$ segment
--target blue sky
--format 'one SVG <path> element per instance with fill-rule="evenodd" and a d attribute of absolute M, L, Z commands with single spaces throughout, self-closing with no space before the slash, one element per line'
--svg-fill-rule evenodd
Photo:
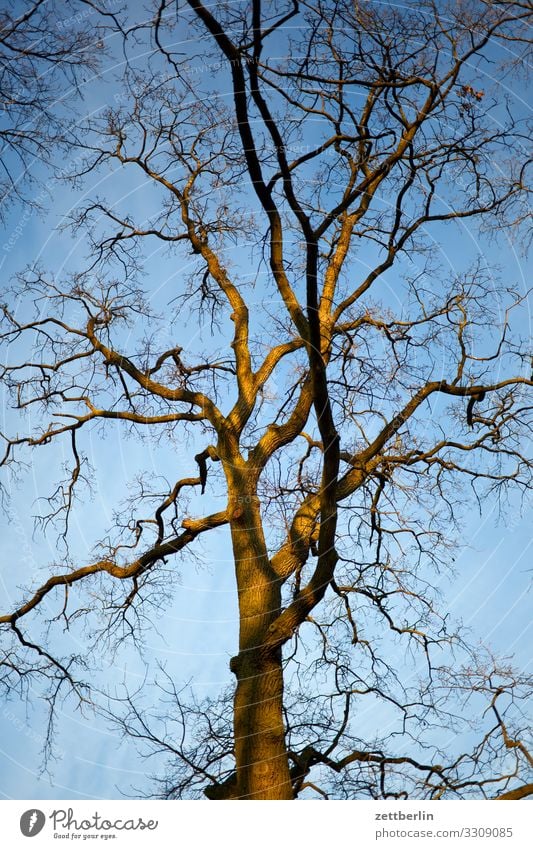
<path fill-rule="evenodd" d="M 0 793 L 3 798 L 115 798 L 135 787 L 147 792 L 152 788 L 146 773 L 161 771 L 165 764 L 161 761 L 145 764 L 130 741 L 124 740 L 98 716 L 76 712 L 68 698 L 58 714 L 56 748 L 57 760 L 51 762 L 49 775 L 38 774 L 47 713 L 37 694 L 30 694 L 29 704 L 14 698 L 0 704 Z M 132 689 L 143 681 L 146 666 L 153 669 L 155 658 L 163 662 L 176 684 L 191 682 L 197 696 L 214 693 L 229 682 L 228 659 L 235 652 L 237 629 L 235 593 L 227 531 L 220 530 L 204 546 L 204 565 L 181 563 L 174 591 L 155 628 L 147 637 L 144 662 L 129 648 L 103 664 L 102 681 L 119 685 L 125 680 Z M 531 501 L 524 502 L 524 516 L 519 515 L 518 502 L 512 502 L 504 519 L 498 519 L 496 503 L 487 498 L 481 515 L 473 509 L 464 531 L 469 543 L 457 559 L 453 578 L 441 578 L 450 612 L 498 651 L 514 655 L 517 666 L 524 670 L 530 662 L 531 631 L 530 548 Z M 109 193 L 141 219 L 148 215 L 155 198 L 140 183 L 132 183 L 130 176 L 111 176 L 97 184 L 90 180 L 78 192 L 45 175 L 36 163 L 37 172 L 48 181 L 51 198 L 43 215 L 14 208 L 5 222 L 0 241 L 0 267 L 4 284 L 27 264 L 38 260 L 58 273 L 61 268 L 74 268 L 87 252 L 82 231 L 77 239 L 58 229 L 72 208 L 88 193 Z M 93 498 L 87 499 L 74 527 L 73 553 L 86 563 L 92 543 L 110 522 L 114 510 L 135 470 L 148 466 L 159 473 L 173 466 L 178 473 L 192 474 L 193 448 L 156 447 L 124 438 L 122 427 L 109 428 L 104 442 L 95 430 L 87 449 L 94 467 Z M 54 535 L 34 536 L 32 513 L 27 507 L 43 494 L 44 485 L 56 477 L 64 457 L 61 443 L 47 449 L 19 483 L 13 482 L 9 517 L 1 517 L 0 609 L 5 613 L 20 586 L 35 583 L 45 572 L 46 564 L 56 555 Z M 509 243 L 478 243 L 474 233 L 463 228 L 461 237 L 453 227 L 443 238 L 440 249 L 443 264 L 452 271 L 481 250 L 488 263 L 505 267 L 505 277 L 523 287 L 527 275 L 523 256 Z M 149 290 L 158 306 L 169 299 L 177 268 L 159 246 L 150 258 Z M 88 79 L 84 91 L 86 112 L 98 111 L 113 103 L 114 90 L 109 83 Z M 207 494 L 201 508 L 220 509 L 222 499 Z M 5 409 L 2 430 L 14 425 L 13 413 Z M 71 643 L 83 652 L 83 638 L 74 632 Z M 141 14 L 142 3 L 133 4 L 131 12 Z M 523 92 L 517 89 L 512 96 L 522 100 Z M 530 332 L 525 314 L 523 334 Z M 147 691 L 146 699 L 155 699 L 155 692 Z"/>

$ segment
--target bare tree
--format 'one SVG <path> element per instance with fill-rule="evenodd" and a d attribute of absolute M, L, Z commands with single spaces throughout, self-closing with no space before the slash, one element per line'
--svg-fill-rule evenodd
<path fill-rule="evenodd" d="M 103 52 L 108 19 L 118 27 L 117 16 L 92 0 L 76 0 L 68 5 L 54 0 L 36 0 L 22 5 L 12 0 L 6 0 L 0 13 L 0 153 L 2 212 L 9 208 L 11 200 L 21 199 L 27 204 L 36 203 L 35 192 L 21 195 L 23 183 L 33 180 L 40 163 L 53 163 L 51 153 L 63 138 L 62 128 L 68 116 L 68 99 L 80 94 L 80 86 L 97 72 Z"/>
<path fill-rule="evenodd" d="M 51 563 L 49 577 L 0 618 L 4 634 L 3 684 L 12 689 L 23 679 L 43 679 L 51 702 L 65 686 L 87 698 L 81 659 L 58 654 L 54 643 L 32 637 L 43 601 L 58 608 L 50 627 L 101 614 L 100 641 L 140 640 L 148 603 L 164 603 L 172 561 L 193 555 L 199 538 L 218 529 L 231 540 L 240 618 L 239 646 L 230 664 L 235 690 L 207 703 L 186 702 L 178 682 L 162 678 L 166 707 L 150 716 L 130 693 L 108 708 L 127 734 L 171 758 L 162 796 L 289 800 L 306 791 L 341 798 L 521 798 L 533 792 L 524 710 L 532 682 L 489 653 L 474 649 L 451 623 L 434 585 L 437 572 L 451 565 L 460 543 L 465 503 L 529 492 L 532 466 L 525 450 L 531 427 L 531 351 L 522 340 L 519 318 L 526 294 L 465 248 L 464 230 L 521 233 L 527 220 L 527 123 L 498 81 L 506 74 L 520 78 L 531 14 L 527 3 L 456 0 L 448 5 L 424 0 L 411 7 L 340 0 L 206 5 L 188 0 L 178 22 L 190 39 L 176 38 L 175 4 L 160 0 L 150 21 L 124 31 L 127 58 L 115 107 L 68 136 L 88 175 L 108 169 L 139 176 L 157 195 L 155 211 L 142 221 L 121 212 L 112 198 L 94 198 L 74 213 L 72 226 L 92 243 L 91 262 L 72 279 L 57 280 L 39 268 L 26 273 L 17 291 L 37 312 L 23 319 L 5 305 L 3 339 L 18 353 L 26 338 L 29 357 L 11 356 L 1 374 L 18 410 L 41 411 L 42 428 L 4 437 L 6 468 L 50 442 L 69 440 L 72 460 L 68 478 L 51 496 L 43 521 L 60 521 L 63 542 L 87 461 L 84 440 L 92 428 L 120 420 L 126 428 L 199 446 L 187 477 L 169 481 L 165 492 L 145 478 L 88 565 Z M 178 330 L 171 346 L 160 345 L 162 316 L 153 315 L 144 289 L 143 251 L 153 241 L 166 244 L 181 269 L 174 294 L 181 326 L 199 327 L 207 316 L 213 332 L 187 348 Z M 443 729 L 464 730 L 484 708 L 485 721 L 471 749 L 450 753 L 439 746 Z M 455 239 L 458 269 L 442 268 L 436 244 Z M 192 516 L 209 490 L 226 496 L 223 510 Z M 364 705 L 389 716 L 385 733 L 360 722 Z M 99 579 L 99 612 L 81 590 Z M 424 659 L 425 675 L 411 675 L 410 655 Z M 269 306 L 253 308 L 259 286 Z"/>

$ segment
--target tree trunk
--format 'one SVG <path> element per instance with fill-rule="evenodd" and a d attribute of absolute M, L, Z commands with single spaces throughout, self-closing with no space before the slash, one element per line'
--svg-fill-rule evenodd
<path fill-rule="evenodd" d="M 268 653 L 261 650 L 266 630 L 279 613 L 281 605 L 281 585 L 270 565 L 261 520 L 258 497 L 255 493 L 255 482 L 250 485 L 245 470 L 232 469 L 228 475 L 231 511 L 230 523 L 237 581 L 240 617 L 239 654 L 231 660 L 231 668 L 237 679 L 234 707 L 234 725 L 237 784 L 237 799 L 293 799 L 285 739 L 283 716 L 283 684 L 281 650 Z"/>

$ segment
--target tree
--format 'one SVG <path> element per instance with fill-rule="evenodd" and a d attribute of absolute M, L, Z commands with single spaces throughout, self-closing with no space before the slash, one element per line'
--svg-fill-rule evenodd
<path fill-rule="evenodd" d="M 47 581 L 25 591 L 19 606 L 2 616 L 4 685 L 11 689 L 26 678 L 42 680 L 52 704 L 65 686 L 88 698 L 79 658 L 63 656 L 53 641 L 30 636 L 44 599 L 64 626 L 94 614 L 82 591 L 100 580 L 101 641 L 141 640 L 146 604 L 164 604 L 171 562 L 195 553 L 198 539 L 218 528 L 232 544 L 240 620 L 239 647 L 230 664 L 236 688 L 215 702 L 185 703 L 178 682 L 163 682 L 180 733 L 161 737 L 130 693 L 108 709 L 125 731 L 174 759 L 161 793 L 168 797 L 204 794 L 209 798 L 292 799 L 307 789 L 344 798 L 520 798 L 533 792 L 522 708 L 532 685 L 506 663 L 473 648 L 440 610 L 433 577 L 452 562 L 460 542 L 464 503 L 529 491 L 532 467 L 524 446 L 530 431 L 531 356 L 518 318 L 525 296 L 509 279 L 495 285 L 492 265 L 465 247 L 464 226 L 488 235 L 521 230 L 527 219 L 526 128 L 523 113 L 498 85 L 499 75 L 521 74 L 530 13 L 527 3 L 472 0 L 402 6 L 361 2 L 217 4 L 213 11 L 198 0 L 188 0 L 176 21 L 174 4 L 160 0 L 150 21 L 122 27 L 126 59 L 114 107 L 65 135 L 64 143 L 85 157 L 78 176 L 114 170 L 143 179 L 149 215 L 141 222 L 112 198 L 94 198 L 76 209 L 71 224 L 92 246 L 88 268 L 59 280 L 37 267 L 24 274 L 15 295 L 35 304 L 35 316 L 4 306 L 4 339 L 13 352 L 1 374 L 18 410 L 40 410 L 43 426 L 15 436 L 5 434 L 4 467 L 46 444 L 68 439 L 72 458 L 68 478 L 52 495 L 42 520 L 59 522 L 64 544 L 88 461 L 83 437 L 112 421 L 169 441 L 192 444 L 189 474 L 161 487 L 145 476 L 91 563 L 52 563 Z M 167 245 L 180 270 L 174 294 L 182 327 L 211 324 L 200 345 L 161 344 L 161 325 L 143 288 L 144 250 L 153 242 Z M 487 720 L 471 750 L 449 753 L 440 748 L 438 729 L 464 727 L 483 703 Z M 466 260 L 453 276 L 435 246 L 453 237 Z M 362 704 L 385 712 L 391 723 L 368 732 L 360 720 Z M 397 647 L 423 658 L 426 672 L 415 682 Z M 210 492 L 226 498 L 221 510 L 201 513 Z M 268 307 L 252 308 L 256 289 L 268 295 Z M 176 38 L 176 25 L 187 32 L 188 42 Z M 19 355 L 26 337 L 32 355 Z"/>
<path fill-rule="evenodd" d="M 0 12 L 0 107 L 2 118 L 0 129 L 0 188 L 2 195 L 2 214 L 17 197 L 27 205 L 41 205 L 45 198 L 32 193 L 22 194 L 23 181 L 32 180 L 35 162 L 51 162 L 51 151 L 61 140 L 61 126 L 65 119 L 59 108 L 68 93 L 77 93 L 87 77 L 97 72 L 104 45 L 105 20 L 108 16 L 118 25 L 115 15 L 107 13 L 91 0 L 74 0 L 66 15 L 64 5 L 53 0 L 36 0 L 21 7 L 19 3 L 7 0 Z M 95 27 L 94 18 L 98 13 L 98 23 Z"/>

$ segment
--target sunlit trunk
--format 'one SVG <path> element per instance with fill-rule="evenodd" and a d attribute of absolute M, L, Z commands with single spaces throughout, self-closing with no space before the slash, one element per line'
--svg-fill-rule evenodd
<path fill-rule="evenodd" d="M 266 631 L 273 620 L 279 613 L 281 605 L 281 587 L 270 566 L 262 527 L 258 498 L 247 483 L 245 475 L 233 471 L 230 492 L 236 493 L 231 500 L 231 531 L 237 578 L 240 617 L 239 654 L 232 660 L 231 667 L 237 678 L 234 717 L 235 751 L 237 778 L 237 797 L 245 799 L 293 799 L 285 740 L 283 716 L 283 682 L 280 650 L 268 653 L 261 649 Z"/>

